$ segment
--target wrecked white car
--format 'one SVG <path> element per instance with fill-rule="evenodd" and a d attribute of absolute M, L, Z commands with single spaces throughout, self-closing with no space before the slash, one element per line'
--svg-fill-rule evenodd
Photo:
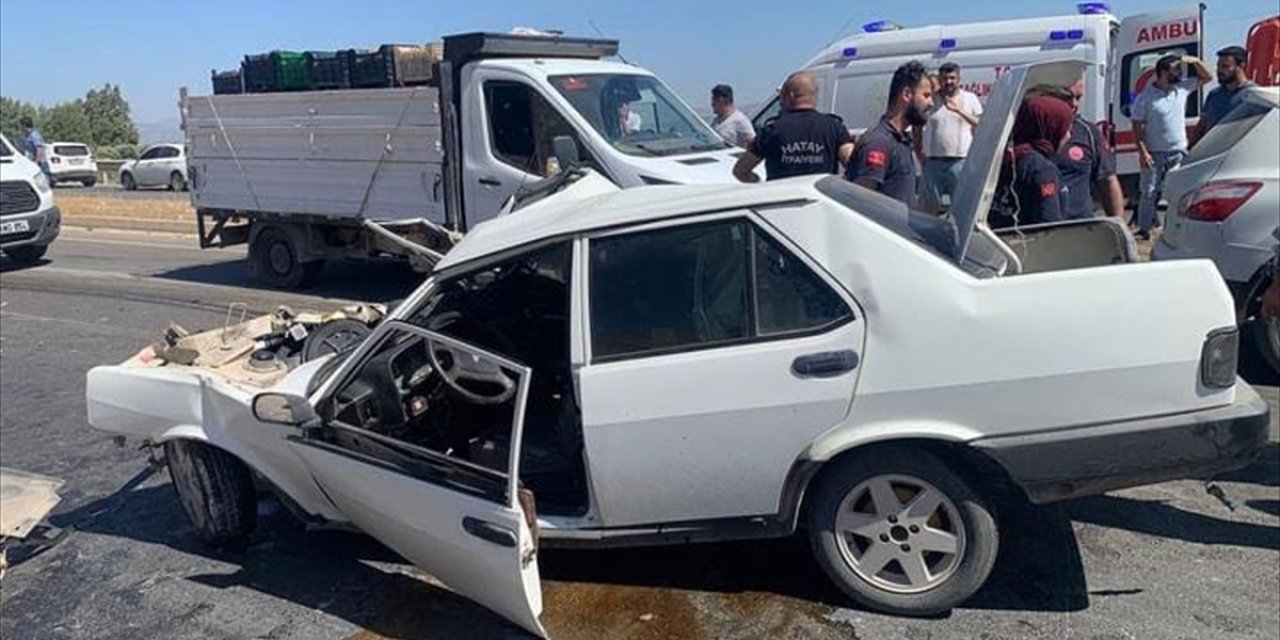
<path fill-rule="evenodd" d="M 271 379 L 248 379 L 252 350 L 218 366 L 167 361 L 164 348 L 88 372 L 88 421 L 99 429 L 164 443 L 178 495 L 199 532 L 218 543 L 244 540 L 255 523 L 255 473 L 310 522 L 353 524 L 457 590 L 533 633 L 543 634 L 537 552 L 541 546 L 615 546 L 783 536 L 805 529 L 821 567 L 851 598 L 868 607 L 903 614 L 933 613 L 961 604 L 981 586 L 995 562 L 1000 528 L 991 504 L 1010 490 L 1040 503 L 1177 478 L 1204 477 L 1248 464 L 1266 440 L 1268 409 L 1236 375 L 1236 332 L 1231 298 L 1210 262 L 1132 263 L 1132 242 L 1123 227 L 1107 220 L 1026 229 L 1002 238 L 984 225 L 999 159 L 1022 88 L 1041 82 L 1069 83 L 1079 66 L 1056 64 L 1014 70 L 991 98 L 949 217 L 911 213 L 901 204 L 833 177 L 796 179 L 753 186 L 662 186 L 619 191 L 591 173 L 542 200 L 479 227 L 448 253 L 431 278 L 353 347 L 281 367 Z"/>

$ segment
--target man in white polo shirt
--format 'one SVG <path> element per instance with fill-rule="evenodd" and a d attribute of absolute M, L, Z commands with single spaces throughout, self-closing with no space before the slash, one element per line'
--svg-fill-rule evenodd
<path fill-rule="evenodd" d="M 922 210 L 933 213 L 940 213 L 944 207 L 943 196 L 950 197 L 954 194 L 965 158 L 973 141 L 973 134 L 982 113 L 982 105 L 976 95 L 960 87 L 960 69 L 957 64 L 949 62 L 942 65 L 938 70 L 939 87 L 934 96 L 934 107 L 922 131 L 916 134 L 923 165 L 921 190 L 919 204 Z"/>

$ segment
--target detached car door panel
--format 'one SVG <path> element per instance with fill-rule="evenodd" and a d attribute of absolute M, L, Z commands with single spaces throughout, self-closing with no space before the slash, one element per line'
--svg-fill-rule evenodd
<path fill-rule="evenodd" d="M 816 436 L 839 423 L 848 412 L 856 383 L 865 329 L 851 298 L 791 247 L 742 216 L 590 238 L 588 246 L 588 363 L 580 372 L 584 433 L 593 490 L 603 526 L 608 527 L 769 514 L 777 512 L 784 479 L 793 462 Z"/>
<path fill-rule="evenodd" d="M 326 496 L 351 522 L 455 590 L 535 634 L 546 635 L 538 619 L 542 605 L 532 526 L 535 516 L 529 496 L 522 502 L 518 485 L 518 454 L 530 371 L 522 365 L 448 337 L 394 320 L 383 325 L 370 339 L 381 341 L 336 389 L 331 405 L 320 404 L 326 423 L 292 439 L 290 443 Z M 432 411 L 415 389 L 443 373 L 425 361 L 427 351 L 435 351 L 447 370 L 500 371 L 512 379 L 510 398 L 496 407 L 511 409 L 509 439 L 495 438 L 497 448 L 508 442 L 509 451 L 480 463 L 468 452 L 440 444 L 414 443 L 412 433 L 430 428 L 411 421 Z M 397 402 L 374 398 L 389 392 L 402 396 L 406 413 L 398 413 Z M 386 369 L 393 376 L 366 375 L 368 368 Z M 350 424 L 354 415 L 364 419 L 363 425 Z"/>

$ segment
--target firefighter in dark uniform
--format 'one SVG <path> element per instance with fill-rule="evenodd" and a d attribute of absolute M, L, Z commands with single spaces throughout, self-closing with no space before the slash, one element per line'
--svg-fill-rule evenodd
<path fill-rule="evenodd" d="M 1087 121 L 1079 115 L 1079 106 L 1083 97 L 1084 83 L 1083 78 L 1067 88 L 1043 85 L 1033 88 L 1029 95 L 1047 95 L 1059 98 L 1071 106 L 1074 114 L 1070 137 L 1054 159 L 1059 170 L 1066 194 L 1063 203 L 1063 219 L 1083 219 L 1095 216 L 1095 202 L 1101 205 L 1103 212 L 1109 216 L 1118 217 L 1124 215 L 1124 197 L 1116 172 L 1116 160 L 1114 152 L 1106 138 L 1096 124 Z"/>
<path fill-rule="evenodd" d="M 753 172 L 756 166 L 764 161 L 768 180 L 814 174 L 838 174 L 841 165 L 847 162 L 853 149 L 848 130 L 838 116 L 817 111 L 817 85 L 812 76 L 802 71 L 789 76 L 780 92 L 783 114 L 762 129 L 734 166 L 733 174 L 741 182 L 757 182 L 760 178 Z"/>
<path fill-rule="evenodd" d="M 887 110 L 876 125 L 867 131 L 859 140 L 846 172 L 847 179 L 864 187 L 875 190 L 914 207 L 916 194 L 916 166 L 909 129 L 923 126 L 927 121 L 932 101 L 933 84 L 921 62 L 911 61 L 900 66 L 893 75 Z"/>
<path fill-rule="evenodd" d="M 1006 210 L 996 208 L 991 217 L 992 227 L 1023 226 L 1064 220 L 1065 199 L 1066 194 L 1061 175 L 1054 159 L 1064 146 L 1069 137 L 1074 115 L 1069 105 L 1058 98 L 1047 96 L 1033 96 L 1024 100 L 1016 117 L 1012 133 L 1012 159 L 1006 159 L 1001 174 L 1001 188 L 1012 195 L 1013 206 Z"/>

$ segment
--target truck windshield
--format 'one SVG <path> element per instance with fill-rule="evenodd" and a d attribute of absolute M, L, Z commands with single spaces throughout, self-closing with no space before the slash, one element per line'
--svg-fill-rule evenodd
<path fill-rule="evenodd" d="M 643 156 L 665 156 L 721 149 L 728 146 L 707 124 L 696 115 L 656 78 L 642 75 L 612 74 L 551 76 L 550 81 L 555 88 L 594 129 L 622 153 Z"/>

